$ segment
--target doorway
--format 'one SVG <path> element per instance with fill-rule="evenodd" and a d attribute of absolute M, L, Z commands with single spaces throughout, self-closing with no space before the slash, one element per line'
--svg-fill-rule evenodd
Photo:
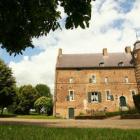
<path fill-rule="evenodd" d="M 74 119 L 74 108 L 68 108 L 68 115 L 69 119 Z"/>
<path fill-rule="evenodd" d="M 121 96 L 120 99 L 120 107 L 126 107 L 127 106 L 126 99 L 124 96 Z"/>

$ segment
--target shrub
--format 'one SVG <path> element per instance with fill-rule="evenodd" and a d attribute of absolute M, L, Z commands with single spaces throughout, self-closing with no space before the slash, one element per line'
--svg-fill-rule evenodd
<path fill-rule="evenodd" d="M 140 112 L 140 94 L 136 94 L 138 95 L 134 95 L 133 98 L 136 109 Z"/>

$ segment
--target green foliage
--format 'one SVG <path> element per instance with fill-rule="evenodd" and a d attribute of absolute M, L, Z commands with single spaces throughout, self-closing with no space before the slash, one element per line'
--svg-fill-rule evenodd
<path fill-rule="evenodd" d="M 4 63 L 1 59 L 0 62 L 0 107 L 2 111 L 0 112 L 3 113 L 3 108 L 8 106 L 12 104 L 14 100 L 16 91 L 15 90 L 15 79 L 12 75 L 12 72 L 10 68 L 5 64 Z"/>
<path fill-rule="evenodd" d="M 35 101 L 34 105 L 36 109 L 39 114 L 41 113 L 45 113 L 49 115 L 53 114 L 52 113 L 53 104 L 52 103 L 52 99 L 48 97 L 43 96 L 39 98 Z"/>
<path fill-rule="evenodd" d="M 140 94 L 136 94 L 138 95 L 134 95 L 133 98 L 136 109 L 140 112 Z"/>
<path fill-rule="evenodd" d="M 53 128 L 37 126 L 23 125 L 1 125 L 0 128 L 0 139 L 3 140 L 139 140 L 140 138 L 140 130 L 138 129 L 124 129 L 126 130 L 121 129 L 117 129 L 101 128 Z"/>
<path fill-rule="evenodd" d="M 52 97 L 50 90 L 50 89 L 47 85 L 43 84 L 37 84 L 36 87 L 35 87 L 38 92 L 40 97 L 42 96 L 51 97 Z"/>
<path fill-rule="evenodd" d="M 71 29 L 76 28 L 79 26 L 82 28 L 89 27 L 89 22 L 91 18 L 91 1 L 93 0 L 21 0 L 1 0 L 0 3 L 0 43 L 2 44 L 2 48 L 6 48 L 6 49 L 10 54 L 15 53 L 15 54 L 20 53 L 28 47 L 34 47 L 31 41 L 33 37 L 38 37 L 45 34 L 46 35 L 51 31 L 53 31 L 59 28 L 60 28 L 59 20 L 61 19 L 61 12 L 58 7 L 59 6 L 63 8 L 67 16 L 66 19 L 65 26 L 67 29 Z"/>
<path fill-rule="evenodd" d="M 15 106 L 15 113 L 18 114 L 29 114 L 30 108 L 31 110 L 34 106 L 34 103 L 37 98 L 39 97 L 38 93 L 36 89 L 30 85 L 23 85 L 25 86 L 21 86 L 19 89 L 17 96 L 17 100 Z"/>

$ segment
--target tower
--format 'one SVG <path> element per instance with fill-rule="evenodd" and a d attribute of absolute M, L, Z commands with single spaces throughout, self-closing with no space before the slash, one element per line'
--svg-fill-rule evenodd
<path fill-rule="evenodd" d="M 140 93 L 140 41 L 139 40 L 134 43 L 133 55 L 135 67 L 135 72 L 137 84 L 139 93 Z"/>

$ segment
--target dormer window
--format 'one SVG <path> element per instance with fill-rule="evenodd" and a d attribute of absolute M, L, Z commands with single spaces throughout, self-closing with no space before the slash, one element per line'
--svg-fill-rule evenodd
<path fill-rule="evenodd" d="M 99 65 L 101 67 L 105 66 L 104 65 L 104 62 L 100 62 Z"/>
<path fill-rule="evenodd" d="M 122 62 L 121 60 L 118 64 L 118 66 L 124 66 L 123 60 Z"/>
<path fill-rule="evenodd" d="M 71 77 L 70 79 L 69 77 L 69 83 L 73 83 L 74 81 L 75 80 Z"/>
<path fill-rule="evenodd" d="M 94 75 L 93 74 L 89 80 L 89 83 L 96 83 L 96 76 Z"/>

